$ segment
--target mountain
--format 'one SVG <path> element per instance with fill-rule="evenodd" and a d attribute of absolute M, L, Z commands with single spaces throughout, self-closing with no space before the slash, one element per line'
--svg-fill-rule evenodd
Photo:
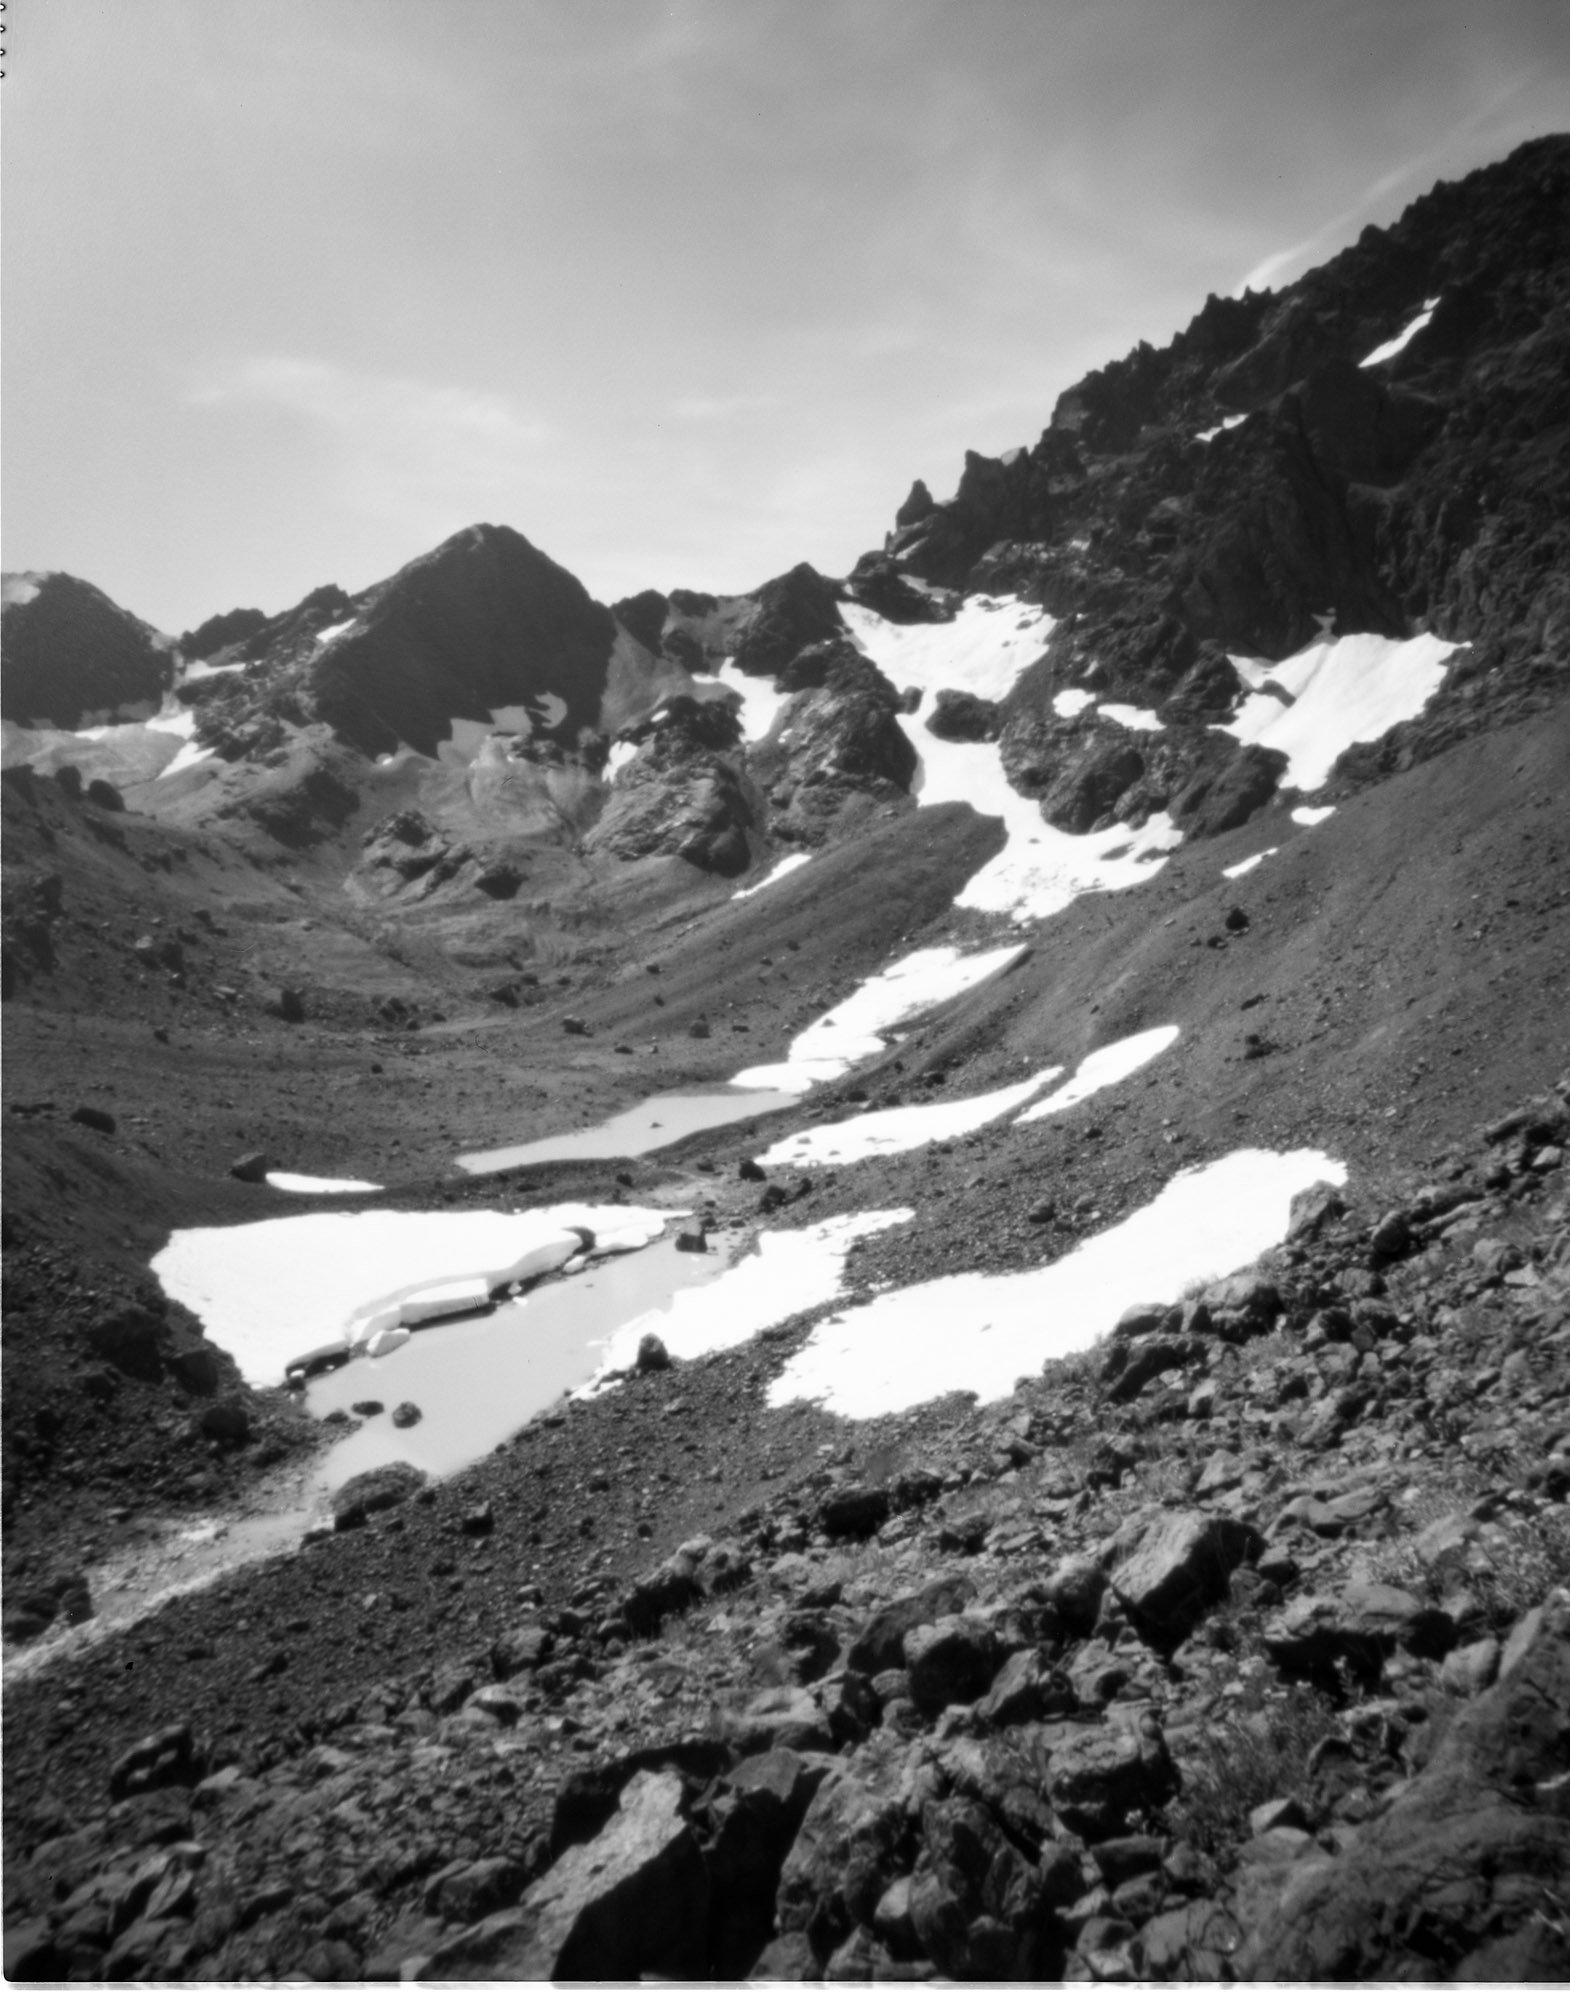
<path fill-rule="evenodd" d="M 1035 445 L 966 463 L 950 499 L 916 478 L 884 538 L 839 579 L 799 563 L 736 595 L 653 588 L 607 606 L 512 528 L 470 526 L 370 588 L 218 614 L 171 643 L 70 577 L 7 580 L 4 893 L 7 1334 L 4 1356 L 7 1974 L 20 1978 L 1563 1979 L 1570 1617 L 1567 525 L 1570 139 L 1551 137 L 1427 196 L 1290 287 L 1226 300 L 1063 392 Z M 284 1388 L 279 1372 L 347 1284 L 368 1314 L 468 1267 L 417 1261 L 422 1230 L 511 1228 L 568 1276 L 523 1279 L 542 1311 L 676 1264 L 706 1283 L 613 1324 L 598 1392 L 508 1418 L 519 1363 L 462 1322 L 389 1353 L 434 1359 L 412 1421 L 364 1389 Z M 655 1098 L 640 1151 L 462 1172 L 458 1156 L 580 1131 Z M 276 1232 L 196 1281 L 175 1274 L 187 1238 L 248 1224 Z M 491 1426 L 456 1474 L 430 1458 L 451 1398 Z M 730 1122 L 674 1137 L 680 1105 L 737 1081 Z M 366 1452 L 372 1470 L 319 1497 L 323 1438 Z M 690 1246 L 604 1256 L 657 1209 Z M 343 1209 L 383 1246 L 362 1284 Z"/>

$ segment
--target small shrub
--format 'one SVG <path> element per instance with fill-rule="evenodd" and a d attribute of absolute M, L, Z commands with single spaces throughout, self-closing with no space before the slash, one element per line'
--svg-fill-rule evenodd
<path fill-rule="evenodd" d="M 1184 1754 L 1182 1793 L 1165 1811 L 1169 1832 L 1229 1867 L 1238 1845 L 1249 1837 L 1249 1814 L 1259 1806 L 1282 1796 L 1303 1795 L 1309 1783 L 1308 1759 L 1315 1745 L 1340 1727 L 1335 1709 L 1321 1692 L 1306 1686 L 1294 1686 L 1252 1710 L 1229 1717 L 1208 1729 L 1203 1747 Z"/>

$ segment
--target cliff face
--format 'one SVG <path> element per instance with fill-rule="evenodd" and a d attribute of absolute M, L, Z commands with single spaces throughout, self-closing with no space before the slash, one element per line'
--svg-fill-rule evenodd
<path fill-rule="evenodd" d="M 1142 346 L 1063 393 L 1038 443 L 997 460 L 970 453 L 953 499 L 936 505 L 919 481 L 884 545 L 853 571 L 849 587 L 881 610 L 899 581 L 1021 593 L 1060 619 L 1045 669 L 1017 689 L 1004 733 L 1004 759 L 1022 774 L 1054 690 L 1083 682 L 1105 697 L 1152 707 L 1170 722 L 1221 712 L 1236 693 L 1224 654 L 1279 660 L 1309 644 L 1322 624 L 1397 637 L 1428 629 L 1471 645 L 1438 701 L 1381 756 L 1385 769 L 1530 706 L 1562 676 L 1570 610 L 1570 140 L 1534 141 L 1500 164 L 1422 197 L 1389 230 L 1367 229 L 1354 246 L 1280 293 L 1211 300 L 1164 350 Z"/>

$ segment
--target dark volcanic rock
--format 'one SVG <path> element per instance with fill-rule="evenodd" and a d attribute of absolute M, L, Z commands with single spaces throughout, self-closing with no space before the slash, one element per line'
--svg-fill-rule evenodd
<path fill-rule="evenodd" d="M 0 711 L 10 720 L 74 730 L 86 720 L 138 706 L 144 714 L 156 709 L 174 678 L 174 655 L 152 627 L 119 607 L 93 586 L 63 572 L 7 577 L 0 629 L 4 671 Z"/>
<path fill-rule="evenodd" d="M 375 1512 L 399 1506 L 427 1483 L 427 1476 L 422 1470 L 406 1462 L 399 1461 L 371 1469 L 350 1479 L 333 1496 L 333 1525 L 340 1532 L 360 1526 Z"/>
<path fill-rule="evenodd" d="M 1000 706 L 995 702 L 965 691 L 941 688 L 935 697 L 933 710 L 925 725 L 932 734 L 944 740 L 981 742 L 995 740 L 1002 726 Z"/>
<path fill-rule="evenodd" d="M 840 588 L 803 562 L 784 575 L 770 580 L 756 591 L 756 608 L 737 635 L 734 658 L 738 668 L 745 673 L 768 675 L 779 673 L 804 647 L 842 634 L 838 610 Z"/>

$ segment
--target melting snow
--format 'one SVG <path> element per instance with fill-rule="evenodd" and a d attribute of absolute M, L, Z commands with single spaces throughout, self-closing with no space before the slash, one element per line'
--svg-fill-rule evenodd
<path fill-rule="evenodd" d="M 1320 1179 L 1344 1183 L 1346 1168 L 1323 1153 L 1306 1149 L 1285 1154 L 1246 1150 L 1178 1176 L 1146 1207 L 1042 1269 L 1018 1274 L 962 1274 L 888 1292 L 821 1325 L 769 1389 L 770 1404 L 808 1399 L 845 1418 L 864 1419 L 902 1410 L 959 1390 L 989 1401 L 1009 1394 L 1018 1378 L 1037 1372 L 1046 1361 L 1086 1348 L 1112 1327 L 1128 1305 L 1151 1299 L 1175 1300 L 1186 1286 L 1244 1267 L 1285 1236 L 1292 1196 Z"/>
<path fill-rule="evenodd" d="M 1053 707 L 1056 714 L 1065 719 L 1071 719 L 1085 710 L 1095 705 L 1097 697 L 1088 690 L 1076 688 L 1060 691 L 1053 699 Z"/>
<path fill-rule="evenodd" d="M 1293 809 L 1291 816 L 1294 822 L 1309 827 L 1319 824 L 1334 814 L 1336 808 L 1331 805 L 1315 807 L 1304 805 Z"/>
<path fill-rule="evenodd" d="M 1061 1074 L 1061 1066 L 1052 1066 L 1022 1081 L 985 1095 L 953 1101 L 876 1110 L 833 1124 L 817 1126 L 785 1138 L 758 1157 L 764 1167 L 846 1164 L 865 1159 L 902 1153 L 936 1141 L 963 1136 L 1008 1113 Z"/>
<path fill-rule="evenodd" d="M 1258 679 L 1233 721 L 1219 726 L 1245 743 L 1258 743 L 1283 751 L 1289 759 L 1284 784 L 1311 792 L 1323 785 L 1337 757 L 1352 744 L 1376 740 L 1392 727 L 1419 714 L 1440 685 L 1456 643 L 1426 633 L 1404 641 L 1363 633 L 1318 641 L 1268 670 L 1268 682 Z"/>
<path fill-rule="evenodd" d="M 1251 872 L 1265 859 L 1277 853 L 1279 849 L 1271 847 L 1221 871 L 1224 877 L 1234 880 Z"/>
<path fill-rule="evenodd" d="M 629 1206 L 563 1206 L 519 1213 L 370 1211 L 304 1215 L 226 1227 L 177 1230 L 151 1264 L 168 1294 L 202 1317 L 209 1339 L 232 1355 L 247 1381 L 258 1387 L 277 1384 L 292 1358 L 335 1339 L 369 1335 L 408 1294 L 457 1279 L 484 1282 L 488 1288 L 562 1265 L 582 1247 L 573 1226 L 594 1230 L 600 1250 L 633 1249 L 658 1238 L 670 1217 L 666 1212 Z"/>
<path fill-rule="evenodd" d="M 617 1329 L 607 1345 L 605 1369 L 625 1369 L 634 1362 L 642 1335 L 656 1332 L 673 1358 L 688 1359 L 741 1345 L 771 1324 L 834 1298 L 840 1289 L 846 1258 L 853 1245 L 863 1237 L 914 1219 L 914 1210 L 903 1208 L 832 1217 L 801 1230 L 760 1232 L 755 1250 L 703 1289 L 682 1294 L 669 1308 L 644 1314 Z"/>
<path fill-rule="evenodd" d="M 764 879 L 748 888 L 737 890 L 730 900 L 746 900 L 805 866 L 811 858 L 810 854 L 797 852 L 784 856 Z"/>
<path fill-rule="evenodd" d="M 353 628 L 357 621 L 352 614 L 349 618 L 323 628 L 318 632 L 316 641 L 318 649 L 325 648 L 333 641 Z"/>
<path fill-rule="evenodd" d="M 8 606 L 25 604 L 36 598 L 40 594 L 41 578 L 30 573 L 17 573 L 5 577 L 0 588 L 0 602 Z"/>
<path fill-rule="evenodd" d="M 1195 434 L 1196 441 L 1209 442 L 1222 433 L 1239 425 L 1244 421 L 1248 412 L 1243 412 L 1226 417 L 1217 425 Z"/>
<path fill-rule="evenodd" d="M 617 773 L 629 763 L 637 754 L 639 746 L 631 741 L 623 740 L 613 744 L 608 755 L 603 775 L 606 782 L 613 781 Z"/>
<path fill-rule="evenodd" d="M 1180 1037 L 1178 1026 L 1166 1026 L 1143 1032 L 1100 1049 L 1084 1059 L 1072 1079 L 1050 1097 L 1022 1112 L 1014 1123 L 1023 1124 L 1036 1121 L 1063 1111 L 1104 1089 L 1125 1079 L 1172 1045 Z"/>
<path fill-rule="evenodd" d="M 1424 301 L 1423 309 L 1395 336 L 1365 356 L 1359 365 L 1364 368 L 1375 366 L 1398 355 L 1431 320 L 1439 302 L 1439 296 Z"/>
<path fill-rule="evenodd" d="M 797 1091 L 836 1079 L 861 1059 L 881 1053 L 885 1031 L 970 989 L 1017 958 L 1026 947 L 1016 944 L 964 957 L 955 947 L 930 948 L 913 952 L 866 981 L 841 1003 L 812 1023 L 792 1041 L 786 1061 L 747 1068 L 731 1079 L 736 1086 Z"/>
<path fill-rule="evenodd" d="M 361 1180 L 325 1178 L 280 1171 L 266 1174 L 267 1184 L 280 1191 L 303 1194 L 380 1192 L 381 1185 Z"/>

